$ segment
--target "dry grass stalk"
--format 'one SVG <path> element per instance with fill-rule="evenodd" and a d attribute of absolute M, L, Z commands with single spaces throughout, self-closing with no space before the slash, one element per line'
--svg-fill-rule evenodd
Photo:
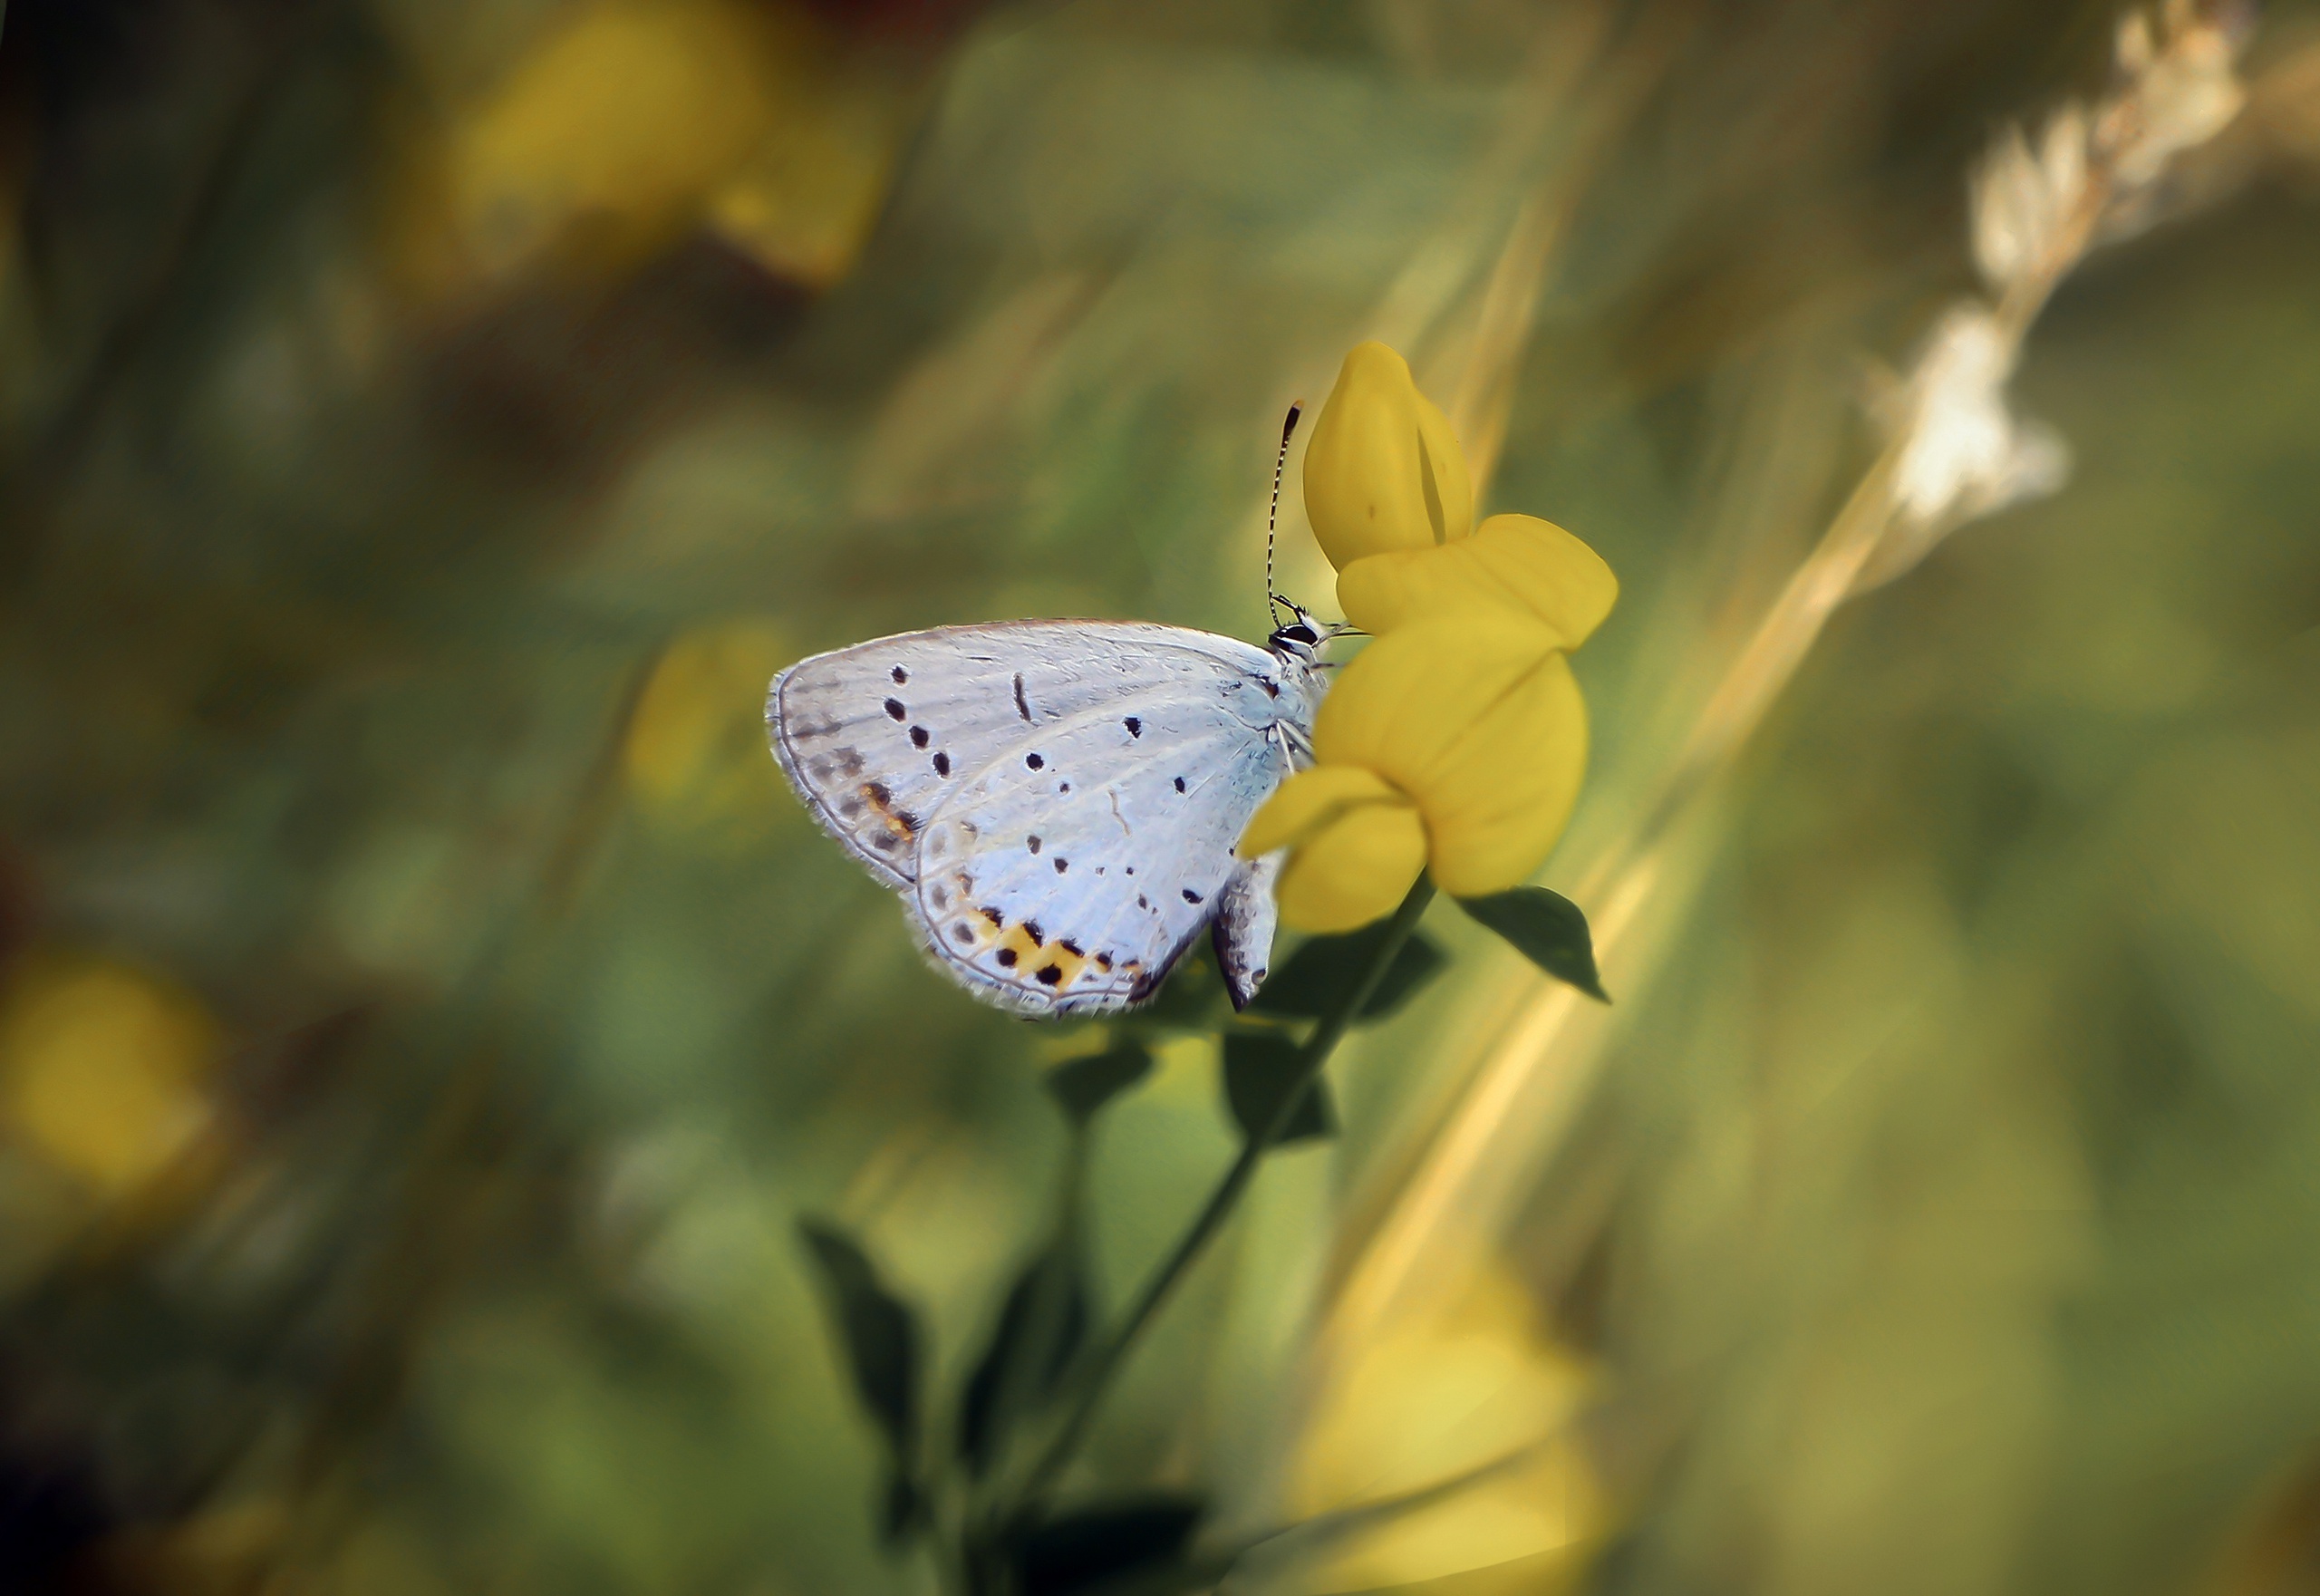
<path fill-rule="evenodd" d="M 1659 928 L 1678 919 L 1702 797 L 1753 734 L 1844 599 L 1908 571 L 1960 524 L 2061 487 L 2068 464 L 2059 439 L 2013 416 L 2006 393 L 2026 334 L 2057 285 L 2094 247 L 2148 227 L 2179 201 L 2169 182 L 2178 159 L 2221 132 L 2248 100 L 2236 66 L 2248 30 L 2241 13 L 2200 12 L 2186 0 L 2170 0 L 2159 18 L 2130 14 L 2117 32 L 2115 83 L 2098 105 L 2063 107 L 2033 140 L 2017 128 L 2003 132 L 1973 179 L 1973 247 L 1991 297 L 1962 300 L 1941 317 L 1908 376 L 1889 383 L 1871 409 L 1886 434 L 1882 450 L 1718 681 L 1673 756 L 1647 784 L 1631 824 L 1582 870 L 1575 896 L 1591 911 L 1602 965 L 1617 991 L 1634 995 L 1647 982 Z M 1377 1222 L 1341 1237 L 1314 1347 L 1320 1378 L 1338 1349 L 1360 1343 L 1397 1315 L 1422 1313 L 1436 1284 L 1429 1267 L 1444 1235 L 1498 1233 L 1557 1150 L 1597 1068 L 1605 1017 L 1570 991 L 1522 974 L 1483 1033 L 1457 1090 L 1416 1159 L 1397 1170 L 1384 1199 L 1365 1205 Z"/>

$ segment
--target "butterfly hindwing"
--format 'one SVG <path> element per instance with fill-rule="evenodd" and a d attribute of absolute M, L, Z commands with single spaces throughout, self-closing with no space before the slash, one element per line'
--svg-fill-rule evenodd
<path fill-rule="evenodd" d="M 1210 924 L 1243 864 L 1232 851 L 1242 827 L 1288 769 L 1282 753 L 1223 692 L 1199 695 L 1147 692 L 1060 722 L 981 773 L 944 804 L 921 837 L 915 896 L 936 953 L 968 982 L 1012 1005 L 1058 1013 L 1121 1008 L 1148 996 L 1184 949 Z"/>
<path fill-rule="evenodd" d="M 1046 1013 L 1122 1008 L 1147 995 L 1184 948 L 1212 921 L 1239 864 L 1230 851 L 1247 820 L 1288 769 L 1277 726 L 1310 727 L 1310 697 L 1266 650 L 1208 634 L 1132 623 L 1031 622 L 907 634 L 807 660 L 777 678 L 768 701 L 768 728 L 781 766 L 822 824 L 904 900 L 934 955 L 965 985 L 1007 1005 Z"/>

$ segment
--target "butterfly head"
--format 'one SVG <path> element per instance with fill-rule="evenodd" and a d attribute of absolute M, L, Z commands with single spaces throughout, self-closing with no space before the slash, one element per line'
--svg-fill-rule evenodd
<path fill-rule="evenodd" d="M 1281 600 L 1291 613 L 1292 620 L 1271 632 L 1268 646 L 1276 656 L 1310 667 L 1315 664 L 1320 650 L 1342 629 L 1319 621 L 1309 612 L 1289 601 Z"/>

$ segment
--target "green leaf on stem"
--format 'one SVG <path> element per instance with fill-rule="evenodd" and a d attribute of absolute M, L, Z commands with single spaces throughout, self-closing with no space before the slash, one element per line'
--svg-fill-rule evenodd
<path fill-rule="evenodd" d="M 1149 1073 L 1153 1063 L 1149 1049 L 1142 1041 L 1127 1040 L 1100 1053 L 1065 1061 L 1047 1073 L 1044 1085 L 1075 1123 L 1084 1125 L 1116 1095 L 1136 1085 Z"/>
<path fill-rule="evenodd" d="M 1349 933 L 1310 937 L 1265 983 L 1251 1004 L 1251 1012 L 1291 1019 L 1319 1019 L 1366 975 L 1392 927 L 1383 921 Z M 1407 1001 L 1434 979 L 1447 962 L 1440 948 L 1421 935 L 1412 934 L 1397 952 L 1357 1018 L 1365 1021 L 1386 1018 Z"/>
<path fill-rule="evenodd" d="M 1052 1395 L 1084 1339 L 1089 1320 L 1085 1280 L 1074 1251 L 1060 1245 L 1049 1247 L 1027 1265 L 1008 1293 L 989 1345 L 970 1376 L 962 1397 L 958 1446 L 971 1474 L 980 1477 L 995 1460 L 1016 1418 Z"/>
<path fill-rule="evenodd" d="M 1582 911 L 1572 902 L 1545 888 L 1532 886 L 1482 897 L 1456 900 L 1469 915 L 1501 936 L 1546 972 L 1607 1003 L 1610 1001 L 1601 986 L 1594 957 L 1590 930 Z"/>
<path fill-rule="evenodd" d="M 1286 1128 L 1273 1141 L 1275 1147 L 1336 1134 L 1337 1123 L 1325 1082 L 1317 1075 L 1307 1079 L 1300 1049 L 1290 1037 L 1275 1031 L 1228 1031 L 1223 1043 L 1223 1074 L 1227 1104 L 1244 1137 L 1253 1140 L 1269 1128 L 1290 1090 L 1301 1094 Z"/>
<path fill-rule="evenodd" d="M 884 1435 L 898 1476 L 906 1483 L 915 1451 L 920 1379 L 920 1339 L 914 1313 L 884 1287 L 868 1258 L 854 1240 L 824 1221 L 801 1218 L 798 1227 L 827 1292 L 837 1338 L 862 1403 Z"/>
<path fill-rule="evenodd" d="M 1206 1582 L 1186 1565 L 1185 1555 L 1204 1505 L 1195 1498 L 1155 1495 L 1086 1508 L 1035 1522 L 1016 1533 L 1008 1548 L 1020 1596 L 1068 1596 L 1132 1584 L 1136 1591 L 1190 1590 Z"/>
<path fill-rule="evenodd" d="M 889 1471 L 878 1527 L 880 1543 L 890 1548 L 901 1544 L 927 1523 L 929 1506 L 923 1491 L 909 1475 L 898 1467 Z"/>

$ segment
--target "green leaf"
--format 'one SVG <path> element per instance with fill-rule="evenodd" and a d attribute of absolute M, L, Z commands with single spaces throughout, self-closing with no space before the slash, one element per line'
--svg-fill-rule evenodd
<path fill-rule="evenodd" d="M 1010 1290 L 988 1347 L 970 1376 L 962 1398 L 959 1440 L 961 1453 L 972 1474 L 981 1476 L 995 1459 L 1016 1417 L 1052 1393 L 1085 1338 L 1088 1317 L 1085 1281 L 1075 1253 L 1063 1247 L 1050 1247 L 1028 1264 Z"/>
<path fill-rule="evenodd" d="M 1149 1049 L 1142 1041 L 1127 1040 L 1101 1053 L 1066 1061 L 1048 1072 L 1044 1084 L 1075 1123 L 1085 1124 L 1112 1098 L 1139 1083 L 1150 1071 L 1153 1060 Z"/>
<path fill-rule="evenodd" d="M 927 1524 L 928 1504 L 923 1492 L 907 1473 L 896 1467 L 889 1472 L 880 1514 L 879 1539 L 882 1544 L 890 1548 L 901 1544 Z"/>
<path fill-rule="evenodd" d="M 1252 1012 L 1285 1018 L 1317 1019 L 1333 1007 L 1367 972 L 1390 927 L 1387 921 L 1348 933 L 1311 937 L 1300 945 L 1283 966 L 1270 976 L 1251 1005 Z M 1357 1018 L 1371 1021 L 1390 1015 L 1432 981 L 1447 963 L 1443 951 L 1422 935 L 1413 934 L 1397 953 Z"/>
<path fill-rule="evenodd" d="M 799 1221 L 799 1231 L 816 1263 L 828 1295 L 838 1340 L 852 1374 L 858 1397 L 884 1436 L 898 1472 L 905 1475 L 914 1454 L 919 1405 L 920 1338 L 913 1311 L 884 1287 L 868 1258 L 852 1239 L 826 1222 L 809 1218 Z"/>
<path fill-rule="evenodd" d="M 1134 1579 L 1138 1589 L 1166 1588 L 1173 1582 L 1155 1577 L 1184 1566 L 1192 1534 L 1204 1509 L 1201 1501 L 1186 1497 L 1152 1496 L 1091 1507 L 1040 1521 L 1018 1533 L 1009 1548 L 1020 1596 L 1076 1596 Z M 1190 1578 L 1177 1589 L 1194 1588 Z"/>
<path fill-rule="evenodd" d="M 1606 1003 L 1610 1001 L 1600 982 L 1589 925 L 1581 910 L 1569 900 L 1543 887 L 1532 886 L 1487 896 L 1457 900 L 1467 914 L 1507 941 L 1542 970 Z"/>
<path fill-rule="evenodd" d="M 1245 1137 L 1252 1139 L 1264 1133 L 1290 1089 L 1300 1089 L 1301 1096 L 1285 1130 L 1272 1144 L 1277 1146 L 1336 1134 L 1337 1125 L 1325 1082 L 1317 1076 L 1305 1079 L 1298 1045 L 1284 1034 L 1259 1031 L 1235 1031 L 1227 1033 L 1223 1045 L 1223 1081 L 1228 1108 Z"/>

